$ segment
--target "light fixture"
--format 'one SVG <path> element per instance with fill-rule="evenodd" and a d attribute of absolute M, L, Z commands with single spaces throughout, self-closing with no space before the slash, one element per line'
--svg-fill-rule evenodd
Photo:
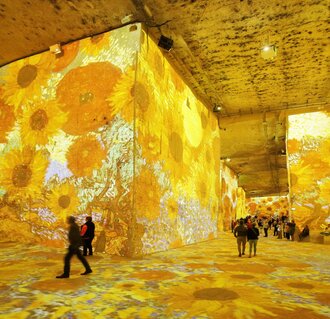
<path fill-rule="evenodd" d="M 214 104 L 213 111 L 214 113 L 218 113 L 221 112 L 222 108 L 221 105 L 216 104 L 215 106 Z"/>
<path fill-rule="evenodd" d="M 165 36 L 161 35 L 158 43 L 158 46 L 166 50 L 166 51 L 170 51 L 172 49 L 173 43 L 174 41 L 171 39 Z"/>
<path fill-rule="evenodd" d="M 273 60 L 277 55 L 278 50 L 276 46 L 277 45 L 271 44 L 267 44 L 261 48 L 261 55 L 263 59 L 268 60 Z"/>
<path fill-rule="evenodd" d="M 56 44 L 49 47 L 50 52 L 56 55 L 60 55 L 62 53 L 62 49 L 60 44 Z"/>

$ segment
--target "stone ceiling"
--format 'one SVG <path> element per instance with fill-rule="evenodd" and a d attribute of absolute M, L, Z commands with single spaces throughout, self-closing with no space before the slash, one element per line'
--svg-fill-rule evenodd
<path fill-rule="evenodd" d="M 158 38 L 162 34 L 174 40 L 173 50 L 164 53 L 202 100 L 212 109 L 216 105 L 222 105 L 221 113 L 217 113 L 222 140 L 221 147 L 223 160 L 230 158 L 225 163 L 239 175 L 239 185 L 245 189 L 247 197 L 284 194 L 288 192 L 286 157 L 286 115 L 294 113 L 325 109 L 329 109 L 329 0 L 188 0 L 15 0 L 0 0 L 0 65 L 46 50 L 55 43 L 65 43 L 122 26 L 124 16 L 132 15 L 131 22 L 145 22 L 152 37 Z M 265 61 L 261 56 L 261 47 L 266 44 L 274 44 L 278 49 L 277 58 Z"/>

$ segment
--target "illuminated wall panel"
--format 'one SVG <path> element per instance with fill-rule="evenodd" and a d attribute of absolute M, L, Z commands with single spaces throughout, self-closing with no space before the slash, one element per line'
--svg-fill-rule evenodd
<path fill-rule="evenodd" d="M 238 199 L 237 195 L 238 189 L 238 180 L 233 170 L 232 170 L 221 161 L 221 211 L 219 219 L 219 229 L 226 230 L 231 229 L 231 221 L 237 219 L 236 212 Z M 240 215 L 242 212 L 241 207 L 240 209 Z"/>
<path fill-rule="evenodd" d="M 330 151 L 330 118 L 329 113 L 322 112 L 309 113 L 289 116 L 288 121 L 289 125 L 288 134 L 288 163 L 290 174 L 290 188 L 291 204 L 293 209 L 292 214 L 296 222 L 302 227 L 307 223 L 311 229 L 320 230 L 320 226 L 325 223 L 325 219 L 330 215 Z"/>
<path fill-rule="evenodd" d="M 287 196 L 270 196 L 268 197 L 258 197 L 250 198 L 246 199 L 246 209 L 247 215 L 262 217 L 274 217 L 289 216 L 289 205 Z"/>
<path fill-rule="evenodd" d="M 137 29 L 126 27 L 66 45 L 62 57 L 57 57 L 47 52 L 15 62 L 0 69 L 0 215 L 2 219 L 0 226 L 0 238 L 30 242 L 40 242 L 50 245 L 62 246 L 66 235 L 66 215 L 76 215 L 79 225 L 83 223 L 86 215 L 92 215 L 96 225 L 96 236 L 94 243 L 96 251 L 122 255 L 145 254 L 211 238 L 217 235 L 217 215 L 219 204 L 219 155 L 220 142 L 216 118 L 193 94 L 164 58 L 156 45 L 142 31 L 138 24 Z"/>
<path fill-rule="evenodd" d="M 247 215 L 245 204 L 246 202 L 245 192 L 243 188 L 242 187 L 238 187 L 237 190 L 237 203 L 236 212 L 236 216 L 232 216 L 236 218 L 236 219 L 245 218 Z"/>
<path fill-rule="evenodd" d="M 163 250 L 212 238 L 217 235 L 217 215 L 219 204 L 219 196 L 220 140 L 216 117 L 196 98 L 192 92 L 163 56 L 159 48 L 144 32 L 142 38 L 142 46 L 138 61 L 137 76 L 135 87 L 136 97 L 136 153 L 134 206 L 136 214 L 135 219 L 137 230 L 134 244 L 137 248 L 137 252 L 148 253 L 159 250 Z"/>
<path fill-rule="evenodd" d="M 56 58 L 50 51 L 15 62 L 1 69 L 0 136 L 0 213 L 2 221 L 0 227 L 0 237 L 7 240 L 20 240 L 26 242 L 41 242 L 51 245 L 62 245 L 66 235 L 66 215 L 77 215 L 79 225 L 83 223 L 86 215 L 92 215 L 96 225 L 96 237 L 94 243 L 96 251 L 125 255 L 130 253 L 130 225 L 133 213 L 132 199 L 134 127 L 132 121 L 134 110 L 132 102 L 126 94 L 123 78 L 128 75 L 134 78 L 136 58 L 140 40 L 140 27 L 132 33 L 127 27 L 63 46 L 63 56 Z"/>

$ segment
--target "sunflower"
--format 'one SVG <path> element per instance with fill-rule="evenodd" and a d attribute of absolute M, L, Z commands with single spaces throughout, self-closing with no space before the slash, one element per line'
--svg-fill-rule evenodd
<path fill-rule="evenodd" d="M 156 97 L 160 104 L 170 102 L 170 103 L 185 92 L 186 87 L 184 84 L 181 91 L 176 90 L 175 85 L 171 80 L 171 72 L 172 68 L 159 49 L 156 44 L 152 41 L 146 41 L 141 47 L 141 52 L 139 56 L 139 62 L 138 67 L 139 71 L 143 71 L 147 76 L 154 89 Z M 161 97 L 165 97 L 165 99 L 161 100 Z"/>
<path fill-rule="evenodd" d="M 41 94 L 41 87 L 45 85 L 49 77 L 52 63 L 54 62 L 54 58 L 52 54 L 48 52 L 30 57 L 11 63 L 7 68 L 7 74 L 4 78 L 4 96 L 8 104 L 14 105 L 16 110 L 18 110 L 22 102 L 27 99 L 31 99 Z"/>
<path fill-rule="evenodd" d="M 63 128 L 66 133 L 76 135 L 80 135 L 94 130 L 110 122 L 114 116 L 110 114 L 110 110 L 107 99 L 112 93 L 115 86 L 121 75 L 121 70 L 109 62 L 98 62 L 96 63 L 91 63 L 86 66 L 76 68 L 68 72 L 60 82 L 57 88 L 57 96 L 63 111 L 68 112 L 68 119 Z"/>
<path fill-rule="evenodd" d="M 294 138 L 295 139 L 289 139 L 288 142 L 288 146 L 287 144 L 288 150 L 288 151 L 290 154 L 299 152 L 301 150 L 301 146 L 302 146 L 300 141 Z"/>
<path fill-rule="evenodd" d="M 142 71 L 140 73 L 138 70 L 138 75 L 133 88 L 132 93 L 134 97 L 135 108 L 136 124 L 137 129 L 145 135 L 149 133 L 154 134 L 159 133 L 159 127 L 163 120 L 162 113 L 163 105 L 158 98 L 156 100 L 155 93 L 157 96 L 157 85 L 153 85 L 146 73 Z"/>
<path fill-rule="evenodd" d="M 69 44 L 62 46 L 62 55 L 58 58 L 57 58 L 54 66 L 52 70 L 54 72 L 58 72 L 62 70 L 66 67 L 74 60 L 77 55 L 79 51 L 79 45 L 80 41 L 76 41 Z"/>
<path fill-rule="evenodd" d="M 63 223 L 66 221 L 66 217 L 72 214 L 77 211 L 77 207 L 79 206 L 79 201 L 76 190 L 74 186 L 68 182 L 66 182 L 56 186 L 52 189 L 48 198 L 48 206 L 51 211 L 57 216 L 58 220 Z"/>
<path fill-rule="evenodd" d="M 165 71 L 165 64 L 168 63 L 164 57 L 161 53 L 157 45 L 153 41 L 149 41 L 145 41 L 141 46 L 140 62 L 143 69 L 148 70 L 152 78 L 154 78 L 155 82 L 159 84 L 163 82 L 168 82 L 164 81 Z M 145 33 L 145 38 L 149 37 Z"/>
<path fill-rule="evenodd" d="M 153 162 L 157 161 L 160 157 L 161 151 L 161 138 L 155 132 L 155 134 L 143 132 L 146 134 L 144 134 L 140 132 L 138 135 L 137 139 L 140 145 L 142 145 L 142 157 L 147 159 L 148 161 Z"/>
<path fill-rule="evenodd" d="M 322 277 L 315 275 L 313 276 L 313 280 L 307 278 L 309 276 L 303 277 L 301 271 L 290 271 L 290 277 L 285 280 L 278 279 L 273 282 L 273 285 L 276 290 L 280 290 L 284 291 L 289 294 L 297 294 L 297 290 L 299 292 L 299 296 L 304 299 L 310 301 L 305 305 L 306 308 L 315 309 L 313 304 L 316 293 L 328 293 L 330 287 L 328 283 L 324 281 Z M 291 268 L 295 267 L 297 270 L 301 269 L 305 269 L 307 270 L 310 265 L 292 261 L 288 263 Z M 285 271 L 282 270 L 282 274 L 281 275 L 285 276 Z M 286 302 L 290 303 L 291 299 Z M 299 253 L 304 253 L 303 251 Z"/>
<path fill-rule="evenodd" d="M 314 177 L 314 172 L 309 163 L 307 166 L 303 160 L 296 165 L 291 165 L 290 169 L 291 173 L 290 179 L 292 188 L 292 190 L 304 192 L 306 189 L 310 189 L 311 185 L 315 182 Z"/>
<path fill-rule="evenodd" d="M 203 160 L 203 153 L 201 153 L 199 157 L 199 161 L 191 163 L 190 167 L 190 171 L 188 175 L 189 176 L 186 180 L 186 185 L 191 184 L 195 191 L 194 192 L 201 204 L 202 208 L 207 208 L 211 200 L 216 198 L 217 196 L 215 188 L 216 182 L 219 177 L 212 169 L 211 171 Z M 188 192 L 191 193 L 191 191 Z"/>
<path fill-rule="evenodd" d="M 168 140 L 164 138 L 164 144 L 162 148 L 162 152 L 166 158 L 164 158 L 164 170 L 169 172 L 172 182 L 176 183 L 183 179 L 189 173 L 189 169 L 190 165 L 184 159 L 187 155 L 184 143 L 179 133 L 175 131 L 168 135 Z"/>
<path fill-rule="evenodd" d="M 170 173 L 170 177 L 172 181 L 173 185 L 175 185 L 186 177 L 189 172 L 189 168 L 191 163 L 191 148 L 187 145 L 183 131 L 183 123 L 182 116 L 179 111 L 174 113 L 172 109 L 164 114 L 164 123 L 161 130 L 162 142 L 162 147 L 161 151 L 164 162 L 164 170 Z"/>
<path fill-rule="evenodd" d="M 0 98 L 0 121 L 1 125 L 0 128 L 0 143 L 6 143 L 7 141 L 6 136 L 8 131 L 12 130 L 11 129 L 14 125 L 15 121 L 15 117 L 13 108 L 4 102 L 4 100 Z M 3 94 L 1 87 L 0 89 L 0 96 L 1 98 L 2 92 Z"/>
<path fill-rule="evenodd" d="M 137 217 L 142 218 L 146 218 L 150 220 L 153 220 L 158 218 L 160 214 L 160 202 L 162 195 L 162 190 L 160 186 L 156 176 L 150 169 L 144 168 L 138 176 L 136 176 L 135 183 L 135 199 L 134 199 Z"/>
<path fill-rule="evenodd" d="M 94 56 L 98 56 L 100 52 L 104 49 L 109 49 L 109 48 L 111 44 L 111 37 L 109 32 L 101 34 L 97 35 L 96 35 L 86 39 L 80 41 L 81 45 L 81 51 L 86 54 L 89 55 Z"/>
<path fill-rule="evenodd" d="M 101 145 L 99 141 L 95 137 L 89 136 L 88 137 L 80 138 L 75 141 L 69 148 L 67 153 L 68 167 L 72 172 L 76 176 L 82 177 L 87 176 L 91 176 L 94 169 L 98 169 L 102 166 L 102 162 L 106 156 L 106 151 Z"/>
<path fill-rule="evenodd" d="M 110 108 L 110 113 L 113 118 L 116 114 L 120 114 L 126 121 L 131 122 L 133 121 L 134 111 L 133 106 L 134 108 L 134 96 L 135 70 L 131 68 L 125 73 L 124 73 L 122 77 L 114 87 L 113 94 L 109 96 L 106 100 L 108 101 Z M 148 99 L 145 103 L 149 103 Z"/>
<path fill-rule="evenodd" d="M 25 144 L 35 145 L 40 144 L 42 145 L 47 144 L 49 137 L 54 136 L 65 122 L 68 114 L 62 112 L 55 101 L 45 101 L 42 103 L 30 104 L 27 108 L 23 110 L 23 114 L 21 120 L 20 119 L 22 140 Z"/>
<path fill-rule="evenodd" d="M 202 123 L 199 110 L 197 108 L 197 104 L 196 99 L 191 93 L 186 99 L 184 104 L 182 105 L 183 115 L 183 123 L 186 137 L 191 146 L 195 147 L 199 146 L 202 140 L 203 136 L 203 132 Z"/>
<path fill-rule="evenodd" d="M 327 157 L 330 153 L 330 151 L 325 149 L 327 148 L 324 144 L 323 148 L 318 149 L 314 151 L 309 151 L 302 156 L 300 160 L 303 161 L 306 165 L 309 164 L 311 168 L 314 172 L 314 178 L 316 179 L 320 179 L 326 176 L 326 172 L 330 171 L 329 170 L 329 166 L 330 162 L 328 158 Z M 328 143 L 328 147 L 330 146 Z"/>
<path fill-rule="evenodd" d="M 248 209 L 250 213 L 255 213 L 257 206 L 258 205 L 254 202 L 249 202 L 248 205 Z"/>
<path fill-rule="evenodd" d="M 275 209 L 280 209 L 281 207 L 281 206 L 278 200 L 275 201 L 271 204 L 273 205 Z"/>
<path fill-rule="evenodd" d="M 266 314 L 270 317 L 275 317 L 272 313 L 266 310 L 267 305 L 271 300 L 259 300 L 257 297 L 260 292 L 255 286 L 253 289 L 253 294 L 256 299 L 249 299 L 251 294 L 251 287 L 245 287 L 241 285 L 233 288 L 227 288 L 224 279 L 206 279 L 191 280 L 187 283 L 178 283 L 174 286 L 160 286 L 159 300 L 167 306 L 166 313 L 170 317 L 179 312 L 185 312 L 182 318 L 204 317 L 211 318 L 256 318 L 260 314 Z M 257 300 L 257 303 L 254 303 L 250 300 Z"/>
<path fill-rule="evenodd" d="M 36 151 L 26 148 L 22 150 L 12 150 L 5 155 L 0 162 L 0 183 L 10 196 L 15 196 L 22 198 L 29 196 L 37 196 L 41 193 L 44 179 L 48 163 L 47 159 L 44 156 L 41 151 Z"/>

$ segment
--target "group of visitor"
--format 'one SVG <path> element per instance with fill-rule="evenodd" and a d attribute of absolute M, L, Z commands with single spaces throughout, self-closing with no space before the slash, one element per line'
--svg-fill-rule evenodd
<path fill-rule="evenodd" d="M 254 256 L 256 256 L 257 248 L 257 243 L 259 235 L 259 231 L 256 223 L 251 221 L 251 219 L 245 220 L 241 219 L 238 221 L 238 225 L 234 227 L 233 231 L 234 235 L 237 239 L 237 244 L 239 255 L 239 257 L 242 257 L 242 255 L 245 255 L 245 251 L 247 240 L 249 243 L 249 258 L 251 258 L 252 254 L 252 248 L 253 250 Z"/>
<path fill-rule="evenodd" d="M 256 256 L 258 236 L 259 237 L 263 230 L 264 237 L 268 237 L 268 231 L 273 230 L 273 236 L 277 236 L 278 239 L 287 238 L 285 239 L 294 241 L 294 236 L 296 232 L 296 225 L 294 220 L 289 221 L 288 217 L 284 216 L 275 218 L 274 217 L 264 218 L 258 218 L 258 216 L 252 217 L 253 216 L 248 216 L 232 222 L 231 227 L 232 231 L 237 239 L 237 245 L 238 249 L 239 257 L 245 256 L 245 251 L 246 243 L 249 242 L 249 258 L 251 258 L 253 248 L 254 256 Z M 309 236 L 309 228 L 307 224 L 299 234 L 299 239 L 300 241 Z"/>

